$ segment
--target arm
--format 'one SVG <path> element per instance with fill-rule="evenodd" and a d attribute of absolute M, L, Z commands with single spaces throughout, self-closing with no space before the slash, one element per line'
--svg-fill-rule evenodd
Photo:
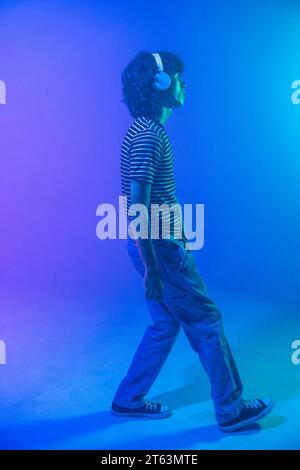
<path fill-rule="evenodd" d="M 150 222 L 148 222 L 148 239 L 138 238 L 137 242 L 139 250 L 145 265 L 146 269 L 157 269 L 157 262 L 153 248 L 152 241 L 150 237 Z M 148 207 L 150 199 L 151 185 L 150 183 L 145 184 L 131 179 L 131 204 L 139 203 L 144 205 Z"/>
<path fill-rule="evenodd" d="M 148 239 L 138 238 L 136 242 L 145 266 L 145 275 L 144 279 L 145 283 L 145 297 L 154 300 L 161 300 L 163 296 L 163 286 L 158 267 L 156 256 L 153 247 L 151 236 L 151 229 L 150 222 L 148 222 Z M 150 199 L 151 187 L 151 183 L 142 183 L 131 179 L 131 204 L 139 203 L 148 207 Z"/>

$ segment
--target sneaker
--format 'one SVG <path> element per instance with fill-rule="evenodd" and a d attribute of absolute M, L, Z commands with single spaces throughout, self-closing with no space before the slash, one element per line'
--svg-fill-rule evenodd
<path fill-rule="evenodd" d="M 238 429 L 248 425 L 254 423 L 265 416 L 273 409 L 274 405 L 271 399 L 266 399 L 243 400 L 244 407 L 238 417 L 230 421 L 218 425 L 221 431 L 226 432 L 234 431 Z"/>
<path fill-rule="evenodd" d="M 121 406 L 113 402 L 112 404 L 111 413 L 118 416 L 135 417 L 152 418 L 156 419 L 160 419 L 169 417 L 172 413 L 168 406 L 157 403 L 151 402 L 145 399 L 144 405 L 141 407 L 133 409 Z"/>

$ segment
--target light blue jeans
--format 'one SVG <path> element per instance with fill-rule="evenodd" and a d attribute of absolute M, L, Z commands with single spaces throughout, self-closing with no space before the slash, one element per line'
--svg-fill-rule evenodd
<path fill-rule="evenodd" d="M 163 366 L 182 327 L 193 350 L 197 353 L 210 381 L 212 398 L 214 406 L 216 419 L 220 424 L 235 418 L 242 408 L 242 383 L 228 343 L 224 333 L 222 315 L 216 305 L 208 296 L 207 289 L 198 271 L 195 258 L 192 253 L 186 250 L 184 241 L 158 240 L 152 240 L 164 285 L 164 295 L 163 302 L 145 299 L 152 319 L 152 324 L 148 326 L 136 351 L 126 375 L 120 384 L 113 399 L 117 404 L 131 408 L 143 406 L 145 396 L 149 391 Z M 134 240 L 128 239 L 127 247 L 129 255 L 136 269 L 144 277 L 145 268 Z"/>

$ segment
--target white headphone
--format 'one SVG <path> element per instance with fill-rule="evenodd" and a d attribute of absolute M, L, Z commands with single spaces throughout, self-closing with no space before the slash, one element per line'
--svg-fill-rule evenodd
<path fill-rule="evenodd" d="M 157 65 L 158 71 L 155 76 L 154 86 L 159 90 L 166 90 L 170 87 L 171 81 L 171 79 L 169 75 L 165 72 L 164 71 L 162 60 L 159 54 L 157 53 L 152 53 L 155 59 Z"/>

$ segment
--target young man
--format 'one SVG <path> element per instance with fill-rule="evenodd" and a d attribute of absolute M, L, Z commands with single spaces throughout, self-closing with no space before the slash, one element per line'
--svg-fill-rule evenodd
<path fill-rule="evenodd" d="M 185 98 L 185 85 L 182 80 L 183 66 L 181 59 L 173 53 L 162 51 L 154 54 L 142 51 L 127 65 L 122 74 L 123 100 L 135 120 L 127 131 L 121 150 L 121 175 L 123 195 L 127 196 L 128 207 L 136 203 L 144 204 L 150 213 L 147 222 L 149 238 L 128 239 L 128 251 L 133 264 L 144 279 L 145 298 L 153 323 L 147 328 L 125 377 L 119 385 L 112 402 L 112 413 L 119 416 L 161 418 L 169 417 L 173 413 L 167 406 L 144 399 L 158 375 L 182 327 L 193 350 L 197 353 L 210 381 L 212 398 L 218 425 L 223 432 L 233 431 L 256 421 L 269 413 L 273 406 L 271 399 L 244 400 L 242 396 L 242 383 L 223 329 L 222 314 L 208 295 L 206 287 L 198 271 L 194 256 L 186 248 L 186 239 L 184 233 L 178 238 L 174 235 L 178 220 L 177 214 L 171 213 L 170 239 L 163 238 L 160 229 L 158 238 L 151 237 L 152 214 L 150 210 L 153 204 L 166 204 L 170 206 L 177 203 L 173 170 L 173 152 L 165 126 L 174 109 L 183 106 Z M 161 227 L 165 215 L 159 215 L 158 221 Z"/>

